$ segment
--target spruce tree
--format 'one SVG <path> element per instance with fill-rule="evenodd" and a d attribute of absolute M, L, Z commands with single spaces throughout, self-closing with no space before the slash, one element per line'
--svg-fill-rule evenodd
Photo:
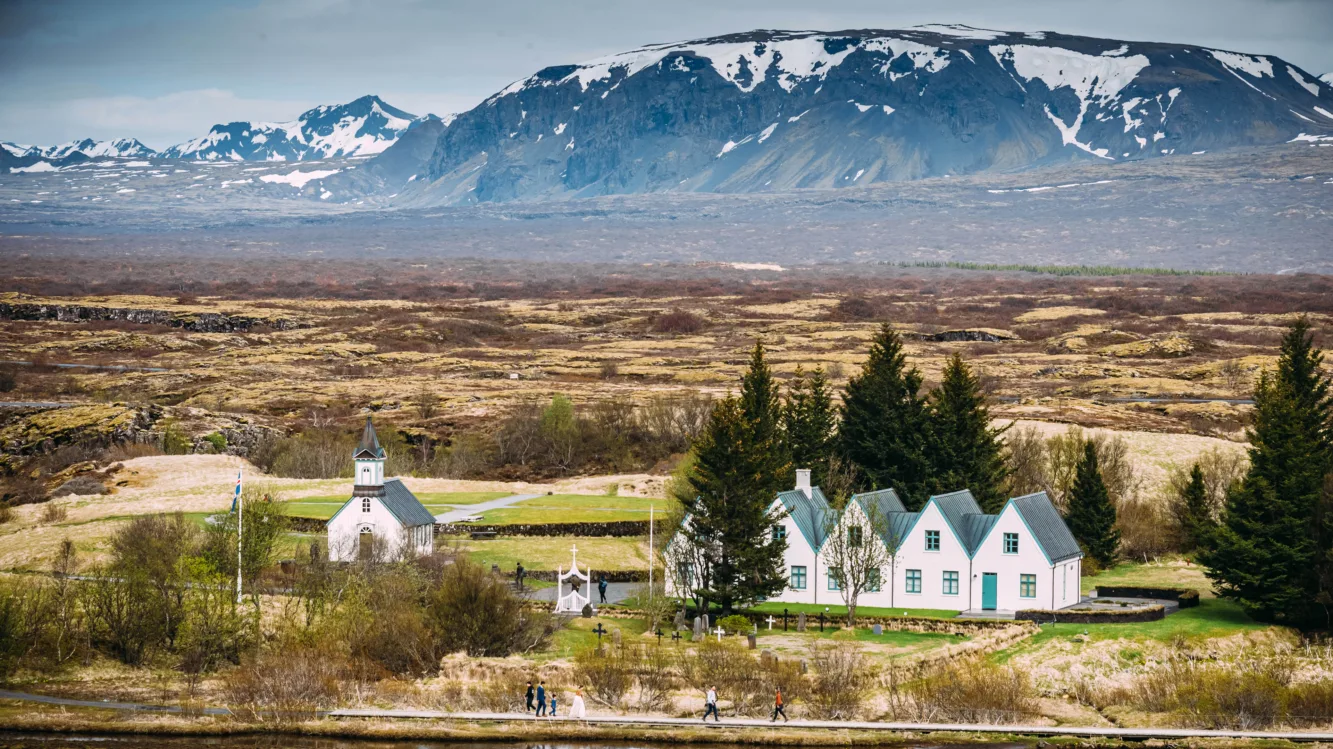
<path fill-rule="evenodd" d="M 1214 524 L 1206 485 L 1201 467 L 1196 462 L 1192 468 L 1187 482 L 1180 491 L 1179 499 L 1180 507 L 1180 519 L 1184 551 L 1206 548 L 1208 538 Z"/>
<path fill-rule="evenodd" d="M 689 481 L 696 497 L 684 507 L 692 519 L 683 528 L 690 543 L 708 552 L 710 572 L 708 588 L 701 597 L 719 603 L 724 613 L 782 591 L 787 584 L 783 569 L 786 540 L 774 537 L 773 528 L 782 515 L 768 512 L 779 490 L 786 487 L 790 468 L 780 431 L 780 410 L 776 384 L 766 363 L 762 345 L 757 343 L 739 397 L 728 397 L 715 405 L 705 430 L 695 444 L 695 462 Z"/>
<path fill-rule="evenodd" d="M 784 433 L 793 468 L 811 468 L 812 483 L 817 486 L 823 486 L 833 451 L 837 416 L 828 382 L 821 366 L 808 373 L 798 365 L 795 378 L 789 387 L 783 410 Z"/>
<path fill-rule="evenodd" d="M 915 367 L 908 367 L 900 336 L 886 322 L 877 334 L 861 372 L 849 380 L 845 390 L 838 433 L 838 446 L 843 458 L 858 470 L 860 488 L 894 488 L 909 509 L 919 509 L 928 498 L 930 487 L 930 463 L 927 453 L 926 405 L 920 394 L 923 379 Z"/>
<path fill-rule="evenodd" d="M 1212 535 L 1210 546 L 1200 558 L 1221 595 L 1240 602 L 1255 618 L 1303 627 L 1328 626 L 1330 603 L 1330 536 L 1327 488 L 1333 461 L 1333 407 L 1328 376 L 1321 370 L 1322 352 L 1315 348 L 1308 321 L 1299 319 L 1283 338 L 1277 370 L 1261 375 L 1254 394 L 1255 407 L 1250 436 L 1250 466 L 1240 485 L 1228 493 L 1225 522 Z"/>
<path fill-rule="evenodd" d="M 981 390 L 980 379 L 956 352 L 946 363 L 941 384 L 930 394 L 929 403 L 932 472 L 931 481 L 933 494 L 970 489 L 983 510 L 988 513 L 999 513 L 1006 500 L 1005 484 L 1008 474 L 1001 435 L 1007 428 L 992 428 L 986 399 Z"/>
<path fill-rule="evenodd" d="M 1083 457 L 1078 465 L 1075 480 L 1069 494 L 1067 523 L 1071 532 L 1087 554 L 1105 568 L 1114 562 L 1120 539 L 1120 532 L 1115 528 L 1116 510 L 1101 476 L 1095 445 L 1090 441 L 1085 444 Z"/>

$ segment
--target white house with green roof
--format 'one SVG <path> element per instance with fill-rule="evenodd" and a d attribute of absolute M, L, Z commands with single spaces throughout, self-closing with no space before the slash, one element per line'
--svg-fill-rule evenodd
<path fill-rule="evenodd" d="M 329 561 L 348 562 L 364 559 L 388 561 L 432 554 L 435 518 L 399 479 L 384 479 L 385 452 L 379 443 L 371 421 L 368 416 L 360 442 L 354 452 L 354 483 L 352 496 L 326 523 Z"/>
<path fill-rule="evenodd" d="M 998 514 L 984 514 L 968 489 L 931 497 L 919 512 L 908 512 L 894 490 L 888 489 L 854 495 L 842 513 L 833 509 L 819 487 L 810 486 L 809 471 L 799 470 L 795 489 L 777 494 L 769 511 L 783 515 L 773 531 L 788 542 L 784 561 L 789 585 L 770 601 L 830 605 L 844 605 L 836 567 L 830 566 L 827 542 L 829 533 L 848 533 L 851 526 L 869 527 L 867 517 L 881 518 L 882 533 L 868 542 L 883 544 L 888 562 L 875 576 L 881 581 L 858 595 L 858 606 L 910 609 L 940 609 L 978 612 L 1065 608 L 1078 603 L 1082 552 L 1060 515 L 1044 492 L 1010 499 Z M 678 534 L 667 546 L 667 564 L 697 566 L 700 562 L 686 550 L 684 537 Z M 668 593 L 672 595 L 688 575 L 677 572 L 668 576 Z"/>

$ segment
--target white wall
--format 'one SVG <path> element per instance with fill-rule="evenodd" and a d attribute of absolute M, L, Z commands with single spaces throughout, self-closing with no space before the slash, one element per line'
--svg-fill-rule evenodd
<path fill-rule="evenodd" d="M 433 527 L 405 528 L 378 498 L 369 498 L 369 513 L 363 510 L 363 497 L 352 497 L 327 525 L 329 561 L 342 562 L 356 561 L 359 557 L 360 535 L 362 529 L 368 529 L 383 546 L 386 560 L 396 560 L 412 554 L 427 555 L 433 553 Z"/>
<path fill-rule="evenodd" d="M 970 562 L 965 549 L 935 504 L 931 501 L 923 509 L 920 517 L 901 544 L 893 566 L 892 587 L 886 586 L 881 593 L 868 595 L 858 601 L 859 605 L 901 608 L 926 608 L 952 610 L 967 610 L 971 587 Z M 921 569 L 921 593 L 907 593 L 907 571 Z M 958 572 L 958 595 L 948 594 L 944 592 L 944 571 Z M 939 531 L 940 550 L 936 552 L 926 551 L 926 531 Z"/>
<path fill-rule="evenodd" d="M 972 608 L 982 608 L 982 573 L 992 572 L 997 574 L 997 609 L 1008 610 L 1062 608 L 1077 602 L 1076 591 L 1073 598 L 1062 598 L 1058 586 L 1060 578 L 1052 573 L 1052 565 L 1032 535 L 1017 509 L 1008 503 L 973 558 L 974 592 Z M 1020 577 L 1023 573 L 1036 575 L 1036 596 L 1028 598 L 1020 596 Z M 1005 554 L 1003 550 L 1004 533 L 1018 534 L 1019 543 L 1018 554 Z M 1077 588 L 1077 578 L 1075 574 L 1073 589 Z"/>
<path fill-rule="evenodd" d="M 360 486 L 380 486 L 384 484 L 384 460 L 356 460 L 354 467 L 354 484 Z"/>
<path fill-rule="evenodd" d="M 817 558 L 814 550 L 793 519 L 786 515 L 778 524 L 785 529 L 787 548 L 784 558 L 784 574 L 788 581 L 788 587 L 779 594 L 771 597 L 770 601 L 789 603 L 823 603 L 831 601 L 841 603 L 837 593 L 832 593 L 832 599 L 819 585 L 824 584 L 821 575 L 826 574 L 823 563 Z M 795 590 L 790 587 L 791 571 L 793 566 L 804 566 L 806 570 L 806 586 L 804 590 Z M 784 509 L 780 501 L 776 501 L 769 511 Z"/>

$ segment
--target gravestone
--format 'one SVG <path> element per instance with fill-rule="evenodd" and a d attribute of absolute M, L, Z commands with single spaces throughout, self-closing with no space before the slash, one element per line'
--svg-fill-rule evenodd
<path fill-rule="evenodd" d="M 799 612 L 797 619 L 797 632 L 806 632 L 806 616 L 805 612 Z"/>
<path fill-rule="evenodd" d="M 593 610 L 590 603 L 584 605 L 581 612 L 581 616 L 584 618 L 592 618 L 593 614 Z"/>
<path fill-rule="evenodd" d="M 702 620 L 700 617 L 696 616 L 693 623 L 693 635 L 692 639 L 697 642 L 701 640 L 703 631 Z"/>
<path fill-rule="evenodd" d="M 622 639 L 621 631 L 618 627 L 612 630 L 612 641 L 614 645 L 619 646 L 622 644 Z"/>
<path fill-rule="evenodd" d="M 702 616 L 702 626 L 704 631 L 707 632 L 710 628 L 710 616 L 705 612 Z"/>
<path fill-rule="evenodd" d="M 879 636 L 883 634 L 883 626 L 880 624 L 874 624 L 873 627 L 873 635 Z"/>
<path fill-rule="evenodd" d="M 800 674 L 803 675 L 807 674 L 808 670 L 808 661 L 804 659 L 800 659 Z"/>
<path fill-rule="evenodd" d="M 748 649 L 752 650 L 756 649 L 757 645 L 757 636 L 753 633 L 749 633 L 747 636 L 747 641 Z"/>
<path fill-rule="evenodd" d="M 678 631 L 686 628 L 684 613 L 677 610 L 673 622 L 673 629 Z"/>
<path fill-rule="evenodd" d="M 771 668 L 777 665 L 777 658 L 771 649 L 763 649 L 760 654 L 761 665 L 766 668 Z"/>

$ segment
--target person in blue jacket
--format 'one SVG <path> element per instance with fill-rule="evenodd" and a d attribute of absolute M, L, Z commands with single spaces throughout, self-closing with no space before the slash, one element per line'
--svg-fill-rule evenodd
<path fill-rule="evenodd" d="M 536 700 L 537 708 L 536 717 L 541 717 L 545 715 L 546 711 L 546 704 L 545 700 L 546 692 L 543 679 L 538 685 L 536 693 Z"/>

